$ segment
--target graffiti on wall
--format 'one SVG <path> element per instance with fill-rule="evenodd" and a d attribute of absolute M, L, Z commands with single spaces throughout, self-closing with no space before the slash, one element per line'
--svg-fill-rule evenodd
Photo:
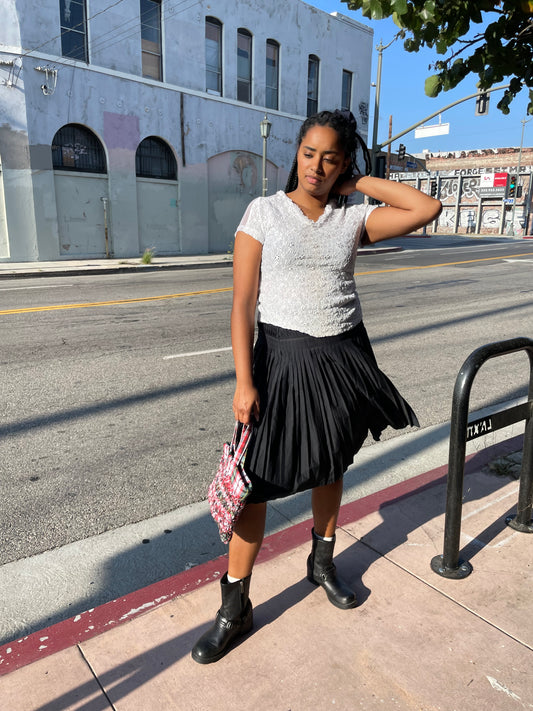
<path fill-rule="evenodd" d="M 478 177 L 473 177 L 462 180 L 462 191 L 461 200 L 478 200 L 480 183 Z M 445 178 L 441 181 L 440 192 L 440 200 L 445 201 L 448 199 L 457 199 L 459 184 L 459 179 Z"/>
<path fill-rule="evenodd" d="M 482 227 L 490 229 L 498 229 L 500 224 L 501 218 L 501 211 L 496 207 L 492 207 L 483 211 L 482 216 Z"/>

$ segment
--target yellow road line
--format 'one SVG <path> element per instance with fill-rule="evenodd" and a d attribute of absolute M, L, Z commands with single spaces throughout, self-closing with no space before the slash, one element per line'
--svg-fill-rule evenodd
<path fill-rule="evenodd" d="M 212 294 L 232 291 L 232 287 L 225 288 L 181 293 L 175 294 L 145 297 L 97 302 L 80 303 L 76 304 L 56 305 L 33 307 L 0 311 L 0 315 L 5 315 L 69 309 L 88 308 L 103 306 L 125 304 L 172 299 L 198 295 Z"/>
<path fill-rule="evenodd" d="M 74 304 L 44 306 L 5 310 L 0 310 L 0 315 L 8 315 L 49 311 L 71 309 L 88 308 L 154 301 L 174 299 L 198 295 L 204 295 L 228 292 L 232 291 L 232 286 L 218 289 L 195 291 L 174 294 L 126 299 Z M 498 256 L 460 261 L 418 266 L 409 266 L 380 270 L 360 272 L 356 272 L 354 276 L 361 276 L 404 271 L 434 268 L 489 261 L 495 261 L 520 257 L 533 256 L 533 252 L 529 253 L 502 256 Z"/>
<path fill-rule="evenodd" d="M 506 259 L 510 259 L 518 257 L 533 256 L 533 251 L 532 253 L 516 254 L 515 255 L 499 256 L 461 261 L 435 264 L 418 266 L 410 266 L 388 269 L 372 271 L 359 272 L 354 275 L 359 276 L 378 274 L 390 272 L 397 272 L 411 270 L 417 270 L 442 267 L 480 262 L 489 261 L 494 261 Z"/>

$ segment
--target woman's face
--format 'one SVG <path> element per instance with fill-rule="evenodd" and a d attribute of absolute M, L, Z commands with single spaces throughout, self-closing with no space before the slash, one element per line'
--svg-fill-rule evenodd
<path fill-rule="evenodd" d="M 297 153 L 298 189 L 302 189 L 314 197 L 326 199 L 339 176 L 347 169 L 349 161 L 339 143 L 339 137 L 335 129 L 328 126 L 312 126 L 303 137 Z"/>

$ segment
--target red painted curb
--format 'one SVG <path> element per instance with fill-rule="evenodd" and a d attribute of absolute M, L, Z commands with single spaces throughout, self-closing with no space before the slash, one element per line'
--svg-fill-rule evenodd
<path fill-rule="evenodd" d="M 126 595 L 0 647 L 0 677 L 69 647 L 79 644 L 137 617 L 179 596 L 184 595 L 220 578 L 226 570 L 226 555 L 220 557 Z M 338 523 L 339 527 L 352 523 L 399 499 L 413 494 L 421 489 L 444 481 L 448 466 L 444 465 L 348 504 L 341 506 Z M 307 520 L 270 536 L 265 539 L 257 560 L 258 564 L 265 563 L 309 540 L 313 521 Z M 519 435 L 506 441 L 489 447 L 466 458 L 465 473 L 477 471 L 494 458 L 520 449 L 523 436 Z"/>

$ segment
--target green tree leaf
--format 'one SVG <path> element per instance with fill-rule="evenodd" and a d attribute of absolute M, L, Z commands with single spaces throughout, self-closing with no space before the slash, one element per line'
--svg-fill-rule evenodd
<path fill-rule="evenodd" d="M 504 80 L 512 81 L 512 89 L 504 94 L 497 107 L 504 113 L 508 113 L 510 104 L 515 96 L 525 87 L 533 87 L 533 11 L 533 0 L 343 0 L 351 10 L 362 10 L 364 16 L 376 20 L 391 16 L 396 25 L 402 29 L 405 51 L 417 52 L 423 47 L 433 48 L 437 55 L 445 57 L 435 62 L 433 68 L 439 73 L 428 77 L 425 83 L 425 91 L 428 96 L 436 96 L 442 91 L 455 87 L 468 76 L 473 74 L 480 88 L 487 89 Z M 471 33 L 470 28 L 486 22 L 486 27 L 476 34 Z M 528 113 L 533 113 L 533 92 L 529 93 Z"/>
<path fill-rule="evenodd" d="M 442 88 L 441 80 L 439 75 L 432 75 L 425 80 L 425 94 L 430 97 L 435 98 L 440 92 Z"/>

